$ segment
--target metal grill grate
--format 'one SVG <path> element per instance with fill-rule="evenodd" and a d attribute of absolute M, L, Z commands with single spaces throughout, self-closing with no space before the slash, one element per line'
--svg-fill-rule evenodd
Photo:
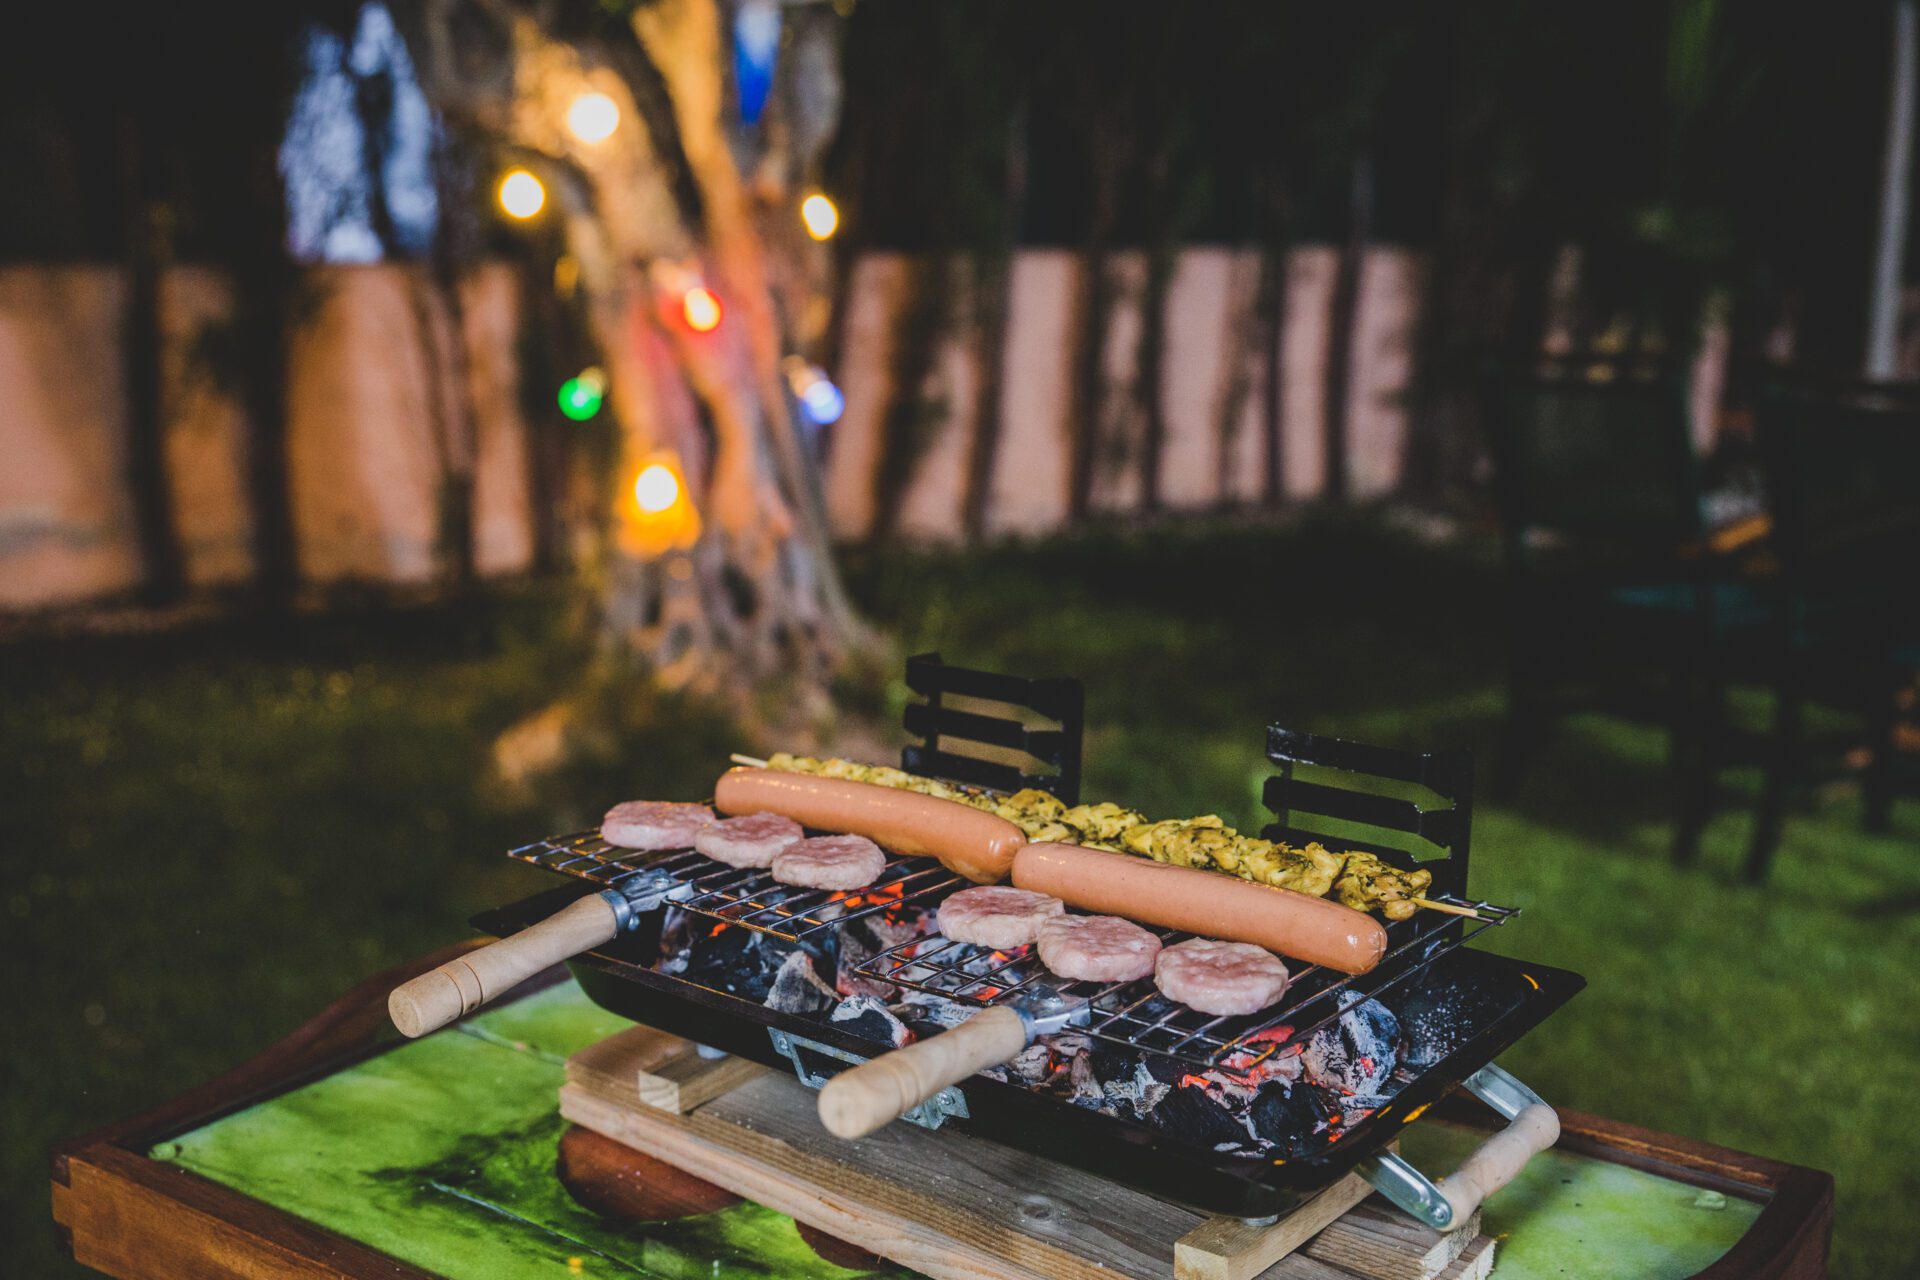
<path fill-rule="evenodd" d="M 596 831 L 549 838 L 509 851 L 511 857 L 542 868 L 585 880 L 605 888 L 619 888 L 629 878 L 644 872 L 667 872 L 685 886 L 671 897 L 675 906 L 791 941 L 803 941 L 862 917 L 943 893 L 966 882 L 931 859 L 890 858 L 879 878 L 861 891 L 843 892 L 779 884 L 766 869 L 736 868 L 708 858 L 691 849 L 650 852 L 625 849 L 608 844 Z"/>
<path fill-rule="evenodd" d="M 1048 982 L 1064 997 L 1089 1001 L 1089 1024 L 1076 1030 L 1116 1043 L 1209 1067 L 1240 1054 L 1234 1066 L 1244 1071 L 1288 1043 L 1300 1042 L 1339 1016 L 1348 1003 L 1338 998 L 1342 991 L 1375 996 L 1426 970 L 1429 963 L 1485 929 L 1499 925 L 1519 914 L 1519 909 L 1448 897 L 1454 904 L 1474 907 L 1484 918 L 1462 920 L 1437 913 L 1388 924 L 1389 948 L 1373 972 L 1355 977 L 1313 965 L 1294 972 L 1283 1006 L 1244 1016 L 1211 1016 L 1160 996 L 1151 979 L 1107 985 L 1057 980 L 1044 968 L 1032 946 L 997 952 L 935 936 L 914 940 L 874 956 L 856 969 L 862 976 L 981 1007 L 1012 1000 L 1033 983 Z M 1186 940 L 1191 934 L 1156 929 L 1165 944 Z M 1293 1027 L 1287 1037 L 1262 1035 L 1281 1026 Z"/>

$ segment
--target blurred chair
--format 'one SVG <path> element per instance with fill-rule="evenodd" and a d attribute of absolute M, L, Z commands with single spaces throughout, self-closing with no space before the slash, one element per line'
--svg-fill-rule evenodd
<path fill-rule="evenodd" d="M 1569 355 L 1523 371 L 1490 367 L 1482 390 L 1508 573 L 1508 708 L 1495 785 L 1509 795 L 1555 720 L 1578 711 L 1601 710 L 1667 726 L 1670 767 L 1677 795 L 1675 855 L 1691 859 L 1712 806 L 1717 769 L 1753 748 L 1727 721 L 1724 695 L 1734 660 L 1767 619 L 1767 603 L 1740 574 L 1737 561 L 1708 544 L 1698 466 L 1690 443 L 1683 367 L 1651 360 Z"/>
<path fill-rule="evenodd" d="M 1909 763 L 1896 741 L 1897 699 L 1920 674 L 1920 384 L 1858 384 L 1820 387 L 1774 385 L 1764 392 L 1756 419 L 1757 441 L 1773 516 L 1773 544 L 1780 569 L 1775 627 L 1775 715 L 1766 772 L 1747 869 L 1750 880 L 1764 880 L 1777 847 L 1789 794 L 1807 783 L 1817 753 L 1806 732 L 1804 705 L 1812 700 L 1853 711 L 1864 722 L 1871 758 L 1863 777 L 1866 826 L 1884 830 Z"/>

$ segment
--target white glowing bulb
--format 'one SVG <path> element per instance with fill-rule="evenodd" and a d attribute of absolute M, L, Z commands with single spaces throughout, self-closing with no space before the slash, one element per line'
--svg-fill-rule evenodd
<path fill-rule="evenodd" d="M 801 206 L 801 217 L 810 236 L 817 241 L 825 241 L 834 235 L 839 223 L 839 214 L 833 201 L 824 194 L 816 193 L 806 197 Z"/>
<path fill-rule="evenodd" d="M 639 473 L 634 486 L 635 499 L 641 511 L 651 514 L 659 514 L 673 507 L 679 498 L 680 485 L 672 470 L 663 463 L 651 463 Z"/>
<path fill-rule="evenodd" d="M 543 185 L 534 174 L 525 169 L 513 169 L 504 176 L 499 186 L 498 197 L 502 207 L 511 217 L 525 219 L 535 216 L 544 207 L 546 195 Z"/>
<path fill-rule="evenodd" d="M 588 92 L 574 98 L 567 111 L 567 127 L 576 139 L 588 144 L 597 144 L 611 136 L 620 124 L 620 109 L 614 99 L 604 93 Z"/>

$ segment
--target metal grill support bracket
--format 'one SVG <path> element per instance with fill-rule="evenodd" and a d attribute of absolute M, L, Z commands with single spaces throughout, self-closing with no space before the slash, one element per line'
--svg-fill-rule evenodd
<path fill-rule="evenodd" d="M 1468 1214 L 1455 1212 L 1456 1198 L 1445 1191 L 1446 1178 L 1436 1182 L 1393 1150 L 1383 1150 L 1361 1161 L 1354 1170 L 1380 1193 L 1417 1220 L 1435 1230 L 1445 1232 L 1461 1226 Z M 1545 1105 L 1535 1092 L 1496 1063 L 1490 1063 L 1463 1081 L 1463 1086 L 1509 1122 L 1516 1120 L 1524 1110 Z M 1518 1171 L 1517 1166 L 1485 1190 L 1496 1190 Z M 1545 1140 L 1548 1144 L 1558 1132 L 1557 1123 Z"/>
<path fill-rule="evenodd" d="M 831 1076 L 809 1069 L 801 1055 L 804 1050 L 853 1065 L 860 1065 L 869 1059 L 857 1054 L 770 1027 L 769 1034 L 774 1050 L 791 1061 L 800 1084 L 817 1092 Z M 969 1113 L 964 1095 L 957 1086 L 949 1086 L 902 1114 L 900 1118 L 930 1130 L 938 1130 L 949 1117 L 966 1119 Z"/>

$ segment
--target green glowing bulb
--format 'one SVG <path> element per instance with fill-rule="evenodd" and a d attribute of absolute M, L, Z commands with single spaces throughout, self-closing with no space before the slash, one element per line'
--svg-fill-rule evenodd
<path fill-rule="evenodd" d="M 569 379 L 560 387 L 557 399 L 560 410 L 565 416 L 574 421 L 582 422 L 592 419 L 601 409 L 604 392 L 597 380 L 582 376 Z"/>

